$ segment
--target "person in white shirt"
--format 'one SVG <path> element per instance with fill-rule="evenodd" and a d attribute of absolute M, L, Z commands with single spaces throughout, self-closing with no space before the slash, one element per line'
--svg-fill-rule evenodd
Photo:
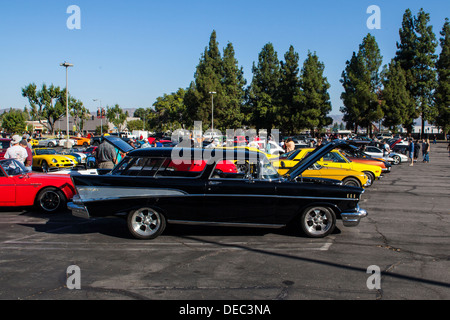
<path fill-rule="evenodd" d="M 20 136 L 16 135 L 12 137 L 11 146 L 12 147 L 8 148 L 4 156 L 5 159 L 15 159 L 24 164 L 28 156 L 28 154 L 25 148 L 21 147 L 19 144 L 22 139 Z"/>

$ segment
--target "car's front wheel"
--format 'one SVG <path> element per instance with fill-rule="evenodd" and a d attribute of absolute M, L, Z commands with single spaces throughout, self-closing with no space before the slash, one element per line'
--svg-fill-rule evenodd
<path fill-rule="evenodd" d="M 372 186 L 375 181 L 375 175 L 373 173 L 368 171 L 364 171 L 364 175 L 365 173 L 369 180 L 368 183 L 369 186 Z"/>
<path fill-rule="evenodd" d="M 323 238 L 327 236 L 333 232 L 336 226 L 336 218 L 335 214 L 333 210 L 327 207 L 321 206 L 316 206 L 308 208 L 304 211 L 300 217 L 300 225 L 302 230 L 308 237 L 313 238 Z"/>
<path fill-rule="evenodd" d="M 36 207 L 41 211 L 45 213 L 55 213 L 64 209 L 65 209 L 67 202 L 66 198 L 62 191 L 56 188 L 51 187 L 44 189 L 40 192 L 36 198 L 35 203 Z"/>
<path fill-rule="evenodd" d="M 151 240 L 156 238 L 164 232 L 166 225 L 166 221 L 164 216 L 160 213 L 152 208 L 141 208 L 128 214 L 127 222 L 129 230 L 133 237 L 142 240 Z"/>
<path fill-rule="evenodd" d="M 401 157 L 397 155 L 396 154 L 393 158 L 394 162 L 393 161 L 394 165 L 399 165 L 401 162 Z"/>

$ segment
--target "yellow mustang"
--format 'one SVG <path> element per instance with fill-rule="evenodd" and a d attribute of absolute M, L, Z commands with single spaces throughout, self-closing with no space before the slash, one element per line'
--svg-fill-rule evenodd
<path fill-rule="evenodd" d="M 75 157 L 68 155 L 61 155 L 57 154 L 56 150 L 52 149 L 40 148 L 36 148 L 38 149 L 33 149 L 33 159 L 32 170 L 41 170 L 44 172 L 48 172 L 51 170 L 68 168 L 72 168 L 77 166 L 78 162 L 77 162 Z"/>
<path fill-rule="evenodd" d="M 326 155 L 316 163 L 320 166 L 315 168 L 317 174 L 319 170 L 328 169 L 341 169 L 352 170 L 347 172 L 341 171 L 334 172 L 327 170 L 320 172 L 320 177 L 335 179 L 343 181 L 348 177 L 358 178 L 355 176 L 355 171 L 364 174 L 369 179 L 365 183 L 360 179 L 361 186 L 368 186 L 372 185 L 374 181 L 379 179 L 381 175 L 381 167 L 377 166 L 353 162 L 349 160 L 337 150 L 333 150 Z M 310 148 L 298 149 L 282 156 L 272 163 L 278 170 L 280 174 L 284 175 L 302 159 L 311 153 L 315 149 Z M 314 174 L 314 170 L 309 170 L 304 173 Z M 349 184 L 354 184 L 354 181 L 345 181 Z"/>

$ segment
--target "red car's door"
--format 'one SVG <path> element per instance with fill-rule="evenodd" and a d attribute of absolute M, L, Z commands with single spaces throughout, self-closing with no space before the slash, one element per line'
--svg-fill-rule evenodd
<path fill-rule="evenodd" d="M 4 174 L 2 170 L 0 170 L 0 205 L 3 206 L 11 206 L 15 205 L 16 196 L 16 192 L 15 181 L 14 177 L 9 177 Z"/>

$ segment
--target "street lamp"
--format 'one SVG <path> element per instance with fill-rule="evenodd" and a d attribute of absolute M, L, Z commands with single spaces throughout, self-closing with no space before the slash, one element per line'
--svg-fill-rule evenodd
<path fill-rule="evenodd" d="M 68 92 L 68 69 L 69 67 L 73 67 L 75 65 L 66 62 L 62 63 L 59 65 L 66 68 L 66 114 L 67 120 L 66 118 L 67 124 L 66 122 L 67 128 L 67 135 L 66 148 L 70 148 L 69 135 L 69 118 L 68 99 L 69 101 Z"/>
<path fill-rule="evenodd" d="M 100 112 L 101 126 L 101 136 L 103 136 L 103 123 L 102 102 L 100 99 L 93 99 L 94 102 L 99 101 L 100 101 L 100 110 L 99 108 Z"/>
<path fill-rule="evenodd" d="M 211 93 L 212 101 L 212 123 L 211 127 L 213 135 L 214 136 L 214 109 L 214 94 L 218 94 L 215 92 L 209 92 L 210 95 Z"/>

